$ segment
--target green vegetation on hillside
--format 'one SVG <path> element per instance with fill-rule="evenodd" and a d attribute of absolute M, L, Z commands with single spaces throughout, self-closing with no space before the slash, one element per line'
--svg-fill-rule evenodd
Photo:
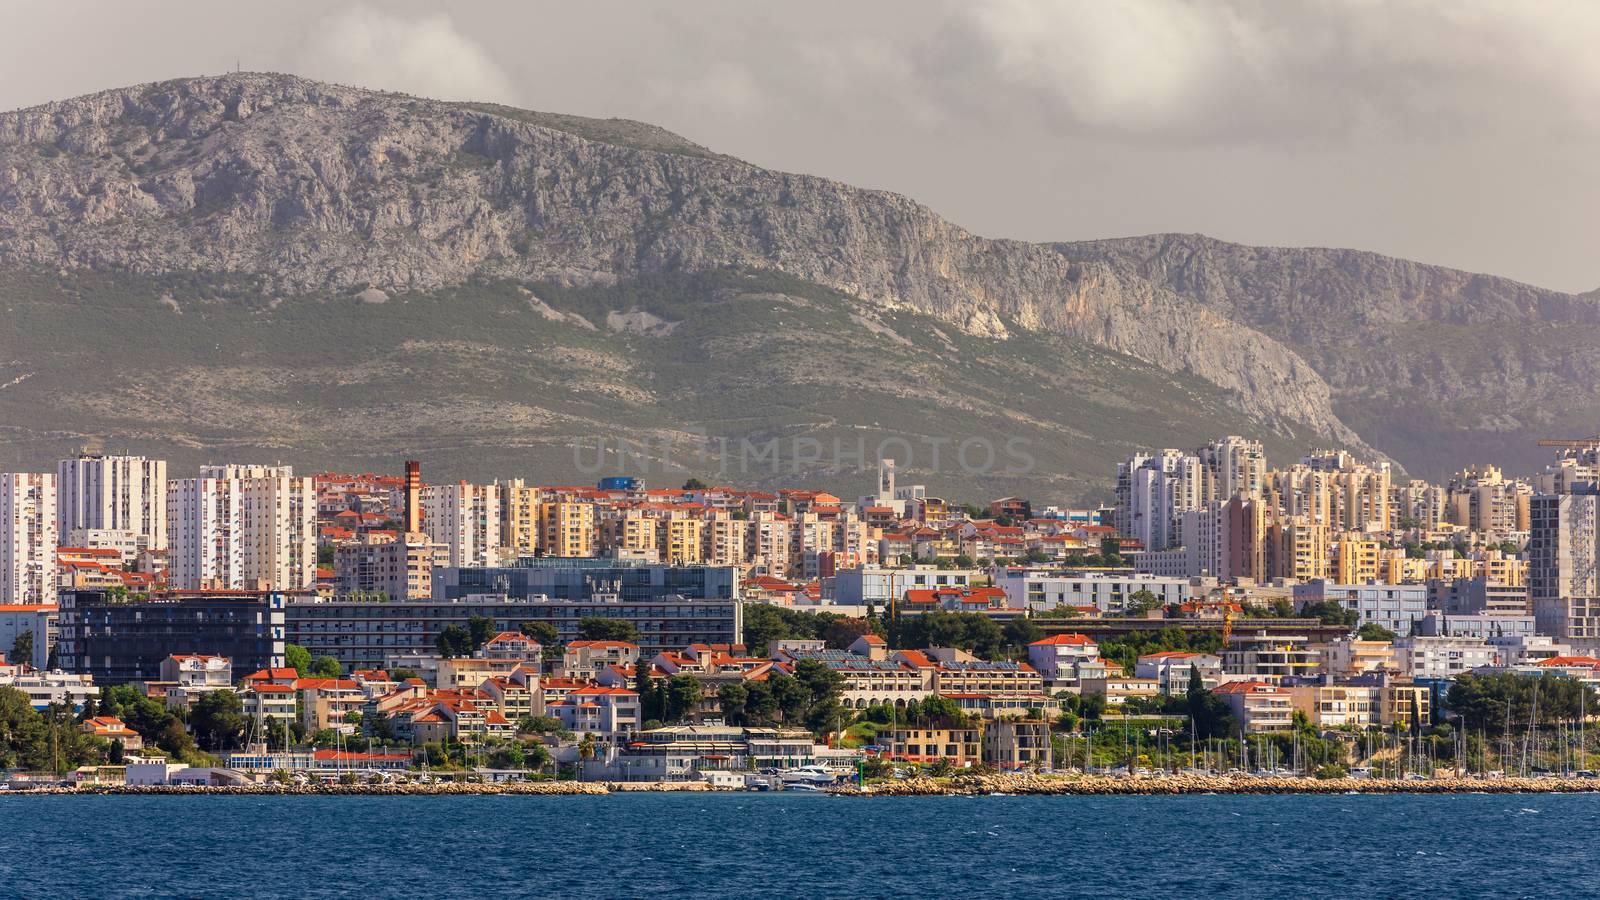
<path fill-rule="evenodd" d="M 170 458 L 176 472 L 220 457 L 283 460 L 310 472 L 323 467 L 393 470 L 403 458 L 421 458 L 429 478 L 522 476 L 555 482 L 591 482 L 597 473 L 641 474 L 651 483 L 810 484 L 852 497 L 861 492 L 879 445 L 902 461 L 902 480 L 927 484 L 935 494 L 967 498 L 1023 493 L 1042 503 L 1104 499 L 1117 460 L 1135 447 L 1195 445 L 1223 433 L 1262 434 L 1278 459 L 1303 450 L 1293 439 L 1246 418 L 1215 388 L 1082 343 L 1016 328 L 1009 340 L 974 337 L 919 312 L 879 310 L 837 292 L 775 274 L 731 271 L 645 277 L 614 286 L 582 288 L 486 282 L 370 303 L 349 295 L 271 297 L 251 278 L 0 272 L 0 306 L 8 316 L 0 347 L 0 467 L 43 468 L 86 443 Z"/>

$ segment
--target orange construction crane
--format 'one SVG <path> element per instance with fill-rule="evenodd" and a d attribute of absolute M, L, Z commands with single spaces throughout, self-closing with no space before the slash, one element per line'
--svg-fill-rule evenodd
<path fill-rule="evenodd" d="M 1540 439 L 1536 442 L 1537 446 L 1554 447 L 1580 448 L 1600 445 L 1600 434 L 1594 437 L 1582 439 L 1560 439 L 1550 438 Z"/>

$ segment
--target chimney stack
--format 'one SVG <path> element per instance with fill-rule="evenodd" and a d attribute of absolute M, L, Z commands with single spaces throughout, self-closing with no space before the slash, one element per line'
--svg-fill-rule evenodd
<path fill-rule="evenodd" d="M 422 483 L 420 473 L 420 461 L 405 461 L 405 531 L 407 535 L 422 532 L 420 494 Z"/>

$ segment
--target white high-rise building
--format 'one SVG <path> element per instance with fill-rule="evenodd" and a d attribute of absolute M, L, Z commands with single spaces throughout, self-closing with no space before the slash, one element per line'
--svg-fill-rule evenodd
<path fill-rule="evenodd" d="M 0 604 L 55 604 L 57 597 L 56 557 L 58 544 L 56 478 L 50 473 L 0 473 Z"/>
<path fill-rule="evenodd" d="M 1226 501 L 1240 495 L 1251 497 L 1259 495 L 1263 489 L 1266 472 L 1265 452 L 1261 442 L 1230 435 L 1211 442 L 1198 450 L 1198 454 L 1207 471 L 1208 479 L 1205 499 Z"/>
<path fill-rule="evenodd" d="M 173 480 L 169 494 L 169 583 L 177 589 L 299 590 L 311 587 L 316 576 L 316 496 L 313 478 L 295 477 L 289 466 L 203 466 L 200 478 Z"/>
<path fill-rule="evenodd" d="M 72 459 L 60 461 L 56 477 L 59 534 L 81 529 L 133 531 L 146 549 L 161 550 L 167 547 L 167 461 L 134 456 L 111 456 L 84 454 Z"/>
<path fill-rule="evenodd" d="M 1152 456 L 1131 472 L 1128 514 L 1128 535 L 1138 538 L 1147 550 L 1164 550 L 1179 544 L 1179 526 L 1183 513 L 1202 508 L 1207 475 L 1199 457 L 1170 449 Z"/>
<path fill-rule="evenodd" d="M 463 481 L 453 484 L 429 485 L 422 490 L 422 526 L 430 542 L 449 547 L 449 566 L 481 566 L 498 564 L 499 552 L 502 546 L 501 487 L 495 484 L 477 485 Z"/>

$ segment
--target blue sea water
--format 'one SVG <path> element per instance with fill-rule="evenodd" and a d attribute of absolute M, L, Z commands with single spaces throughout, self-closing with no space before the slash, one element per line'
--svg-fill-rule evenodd
<path fill-rule="evenodd" d="M 0 895 L 23 897 L 665 897 L 1372 897 L 1600 897 L 1594 835 L 1600 823 L 1600 795 L 1045 797 L 852 798 L 786 794 L 631 794 L 563 797 L 38 797 L 0 796 Z"/>

